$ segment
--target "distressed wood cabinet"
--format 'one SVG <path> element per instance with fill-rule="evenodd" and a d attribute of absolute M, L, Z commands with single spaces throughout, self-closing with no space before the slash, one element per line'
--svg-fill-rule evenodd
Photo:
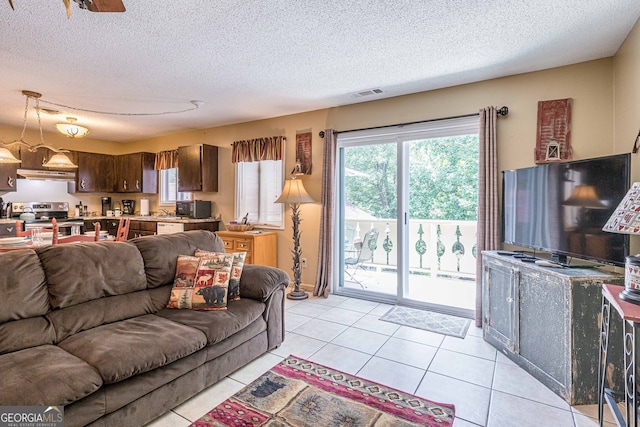
<path fill-rule="evenodd" d="M 539 266 L 533 263 L 526 263 L 510 256 L 500 255 L 494 251 L 486 251 L 482 253 L 483 273 L 482 281 L 483 301 L 483 338 L 571 405 L 592 404 L 597 403 L 597 381 L 599 346 L 600 316 L 603 283 L 624 284 L 624 276 L 606 273 L 596 269 L 556 268 Z M 622 384 L 622 362 L 611 367 L 615 383 Z M 611 360 L 622 360 L 622 348 L 613 346 Z M 619 333 L 619 326 L 613 325 L 614 333 Z"/>

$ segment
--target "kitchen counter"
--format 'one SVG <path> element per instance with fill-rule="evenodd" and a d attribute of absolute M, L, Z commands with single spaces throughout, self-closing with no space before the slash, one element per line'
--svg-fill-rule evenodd
<path fill-rule="evenodd" d="M 129 218 L 133 221 L 162 222 L 185 223 L 200 223 L 217 222 L 220 221 L 213 218 L 196 219 L 183 217 L 167 216 L 154 216 L 124 215 L 121 217 Z M 120 217 L 110 216 L 103 216 L 87 216 L 79 218 L 68 218 L 71 219 L 81 219 L 85 221 L 108 220 L 119 220 Z"/>

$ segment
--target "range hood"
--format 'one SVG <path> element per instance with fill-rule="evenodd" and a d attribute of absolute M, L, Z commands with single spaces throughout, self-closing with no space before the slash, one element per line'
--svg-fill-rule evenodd
<path fill-rule="evenodd" d="M 75 181 L 76 173 L 69 171 L 39 170 L 22 169 L 17 169 L 18 178 L 34 179 L 39 180 L 45 180 L 68 181 Z"/>

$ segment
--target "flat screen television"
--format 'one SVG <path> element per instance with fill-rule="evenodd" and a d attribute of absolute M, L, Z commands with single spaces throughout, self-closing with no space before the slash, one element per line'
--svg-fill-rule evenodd
<path fill-rule="evenodd" d="M 551 253 L 552 260 L 570 266 L 571 257 L 619 266 L 623 266 L 629 251 L 629 235 L 605 232 L 602 228 L 630 187 L 630 153 L 617 155 L 574 161 L 546 164 L 533 167 L 503 171 L 502 213 L 503 243 Z"/>

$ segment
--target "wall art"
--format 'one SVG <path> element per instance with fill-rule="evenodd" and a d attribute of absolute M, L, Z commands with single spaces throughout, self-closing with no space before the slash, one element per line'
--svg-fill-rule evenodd
<path fill-rule="evenodd" d="M 570 144 L 571 128 L 571 120 L 572 98 L 565 99 L 538 101 L 537 134 L 536 147 L 534 156 L 535 164 L 563 161 L 572 159 L 572 149 Z"/>

